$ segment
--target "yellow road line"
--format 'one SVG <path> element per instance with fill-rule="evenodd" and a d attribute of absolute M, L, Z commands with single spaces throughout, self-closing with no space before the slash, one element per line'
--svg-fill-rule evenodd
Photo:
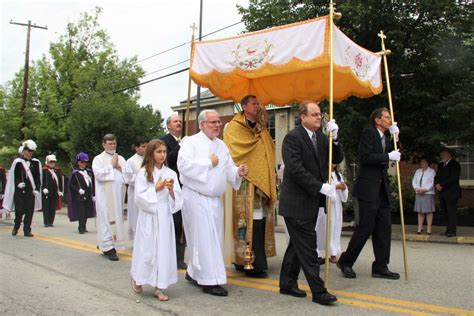
<path fill-rule="evenodd" d="M 434 315 L 434 314 L 413 310 L 402 308 L 400 307 L 390 306 L 368 302 L 359 301 L 342 298 L 338 298 L 338 302 L 362 308 L 371 309 L 381 310 L 400 313 L 411 315 L 417 315 L 421 316 L 430 315 Z M 232 278 L 228 278 L 228 283 L 241 286 L 248 287 L 271 292 L 279 293 L 279 287 L 258 283 L 243 281 L 236 279 Z"/>
<path fill-rule="evenodd" d="M 459 314 L 463 315 L 467 314 L 474 315 L 474 312 L 458 308 L 434 305 L 422 303 L 378 296 L 374 295 L 359 293 L 344 291 L 342 290 L 328 289 L 335 294 L 345 296 L 356 298 L 364 300 L 373 301 L 394 305 L 398 305 L 408 307 L 423 309 L 432 311 L 436 312 L 447 313 Z M 279 280 L 271 279 L 252 279 L 256 282 L 265 284 L 269 284 L 277 286 L 279 285 Z M 241 275 L 234 273 L 228 273 L 228 277 L 235 277 L 245 279 L 249 279 Z M 309 285 L 303 284 L 299 287 L 305 290 L 310 291 Z"/>
<path fill-rule="evenodd" d="M 432 315 L 432 314 L 400 307 L 383 305 L 377 303 L 387 304 L 426 310 L 441 313 L 449 313 L 461 315 L 474 315 L 474 311 L 451 307 L 440 306 L 403 300 L 390 298 L 367 294 L 351 292 L 339 290 L 331 290 L 335 294 L 362 300 L 364 301 L 357 301 L 344 298 L 338 298 L 339 302 L 363 308 L 375 309 L 414 315 Z M 228 283 L 277 293 L 279 292 L 278 280 L 272 279 L 257 279 L 245 277 L 246 276 L 229 271 L 227 273 L 228 279 Z M 100 253 L 94 244 L 53 236 L 34 235 L 36 239 L 75 249 L 96 253 Z M 126 261 L 131 261 L 132 253 L 125 251 L 119 251 L 119 257 Z M 309 285 L 303 284 L 299 287 L 305 290 L 310 294 Z M 184 274 L 185 270 L 180 270 L 180 273 Z M 372 301 L 376 303 L 374 303 L 365 301 Z"/>

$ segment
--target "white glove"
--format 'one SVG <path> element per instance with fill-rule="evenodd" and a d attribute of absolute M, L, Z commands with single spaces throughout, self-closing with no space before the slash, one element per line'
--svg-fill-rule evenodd
<path fill-rule="evenodd" d="M 39 191 L 35 190 L 33 192 L 34 196 L 37 196 L 41 193 Z"/>
<path fill-rule="evenodd" d="M 20 183 L 16 186 L 20 189 L 24 189 L 26 186 L 27 185 L 23 182 Z"/>
<path fill-rule="evenodd" d="M 328 135 L 332 130 L 332 134 L 333 140 L 337 140 L 338 128 L 339 130 L 339 128 L 334 119 L 332 119 L 327 123 L 326 127 L 326 131 Z"/>
<path fill-rule="evenodd" d="M 42 192 L 43 192 L 43 194 L 47 195 L 49 192 L 50 191 L 46 188 L 44 188 Z"/>
<path fill-rule="evenodd" d="M 84 195 L 85 193 L 86 192 L 82 189 L 78 189 L 80 190 L 78 191 L 80 195 Z"/>
<path fill-rule="evenodd" d="M 400 161 L 401 155 L 398 149 L 393 151 L 389 153 L 388 152 L 389 160 L 396 161 Z"/>
<path fill-rule="evenodd" d="M 327 184 L 329 183 L 324 183 L 321 188 L 320 190 L 320 194 L 321 193 L 331 198 L 331 199 L 335 199 L 336 197 L 336 191 L 335 186 L 331 185 Z"/>
<path fill-rule="evenodd" d="M 58 196 L 61 197 L 63 196 L 63 193 L 59 191 L 58 192 Z"/>
<path fill-rule="evenodd" d="M 97 201 L 96 200 L 95 196 L 93 196 L 92 199 L 93 202 Z"/>
<path fill-rule="evenodd" d="M 398 141 L 399 129 L 397 125 L 397 122 L 394 122 L 389 128 L 390 134 L 394 136 L 395 140 Z"/>

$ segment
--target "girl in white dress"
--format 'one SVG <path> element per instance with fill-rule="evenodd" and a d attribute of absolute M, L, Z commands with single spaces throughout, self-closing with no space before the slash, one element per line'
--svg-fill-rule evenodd
<path fill-rule="evenodd" d="M 142 293 L 142 285 L 148 284 L 155 287 L 154 296 L 161 301 L 166 301 L 170 298 L 163 292 L 168 286 L 177 282 L 177 269 L 174 226 L 172 214 L 180 210 L 183 202 L 181 190 L 176 173 L 165 165 L 166 157 L 166 146 L 163 141 L 156 139 L 148 142 L 142 167 L 138 172 L 135 181 L 135 199 L 138 209 L 138 216 L 131 269 L 132 285 L 133 292 Z"/>

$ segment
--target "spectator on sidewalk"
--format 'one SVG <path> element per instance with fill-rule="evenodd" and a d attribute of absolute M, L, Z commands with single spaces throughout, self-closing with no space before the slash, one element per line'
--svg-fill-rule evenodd
<path fill-rule="evenodd" d="M 421 234 L 423 231 L 423 224 L 426 216 L 427 224 L 427 234 L 431 235 L 432 228 L 433 214 L 435 211 L 435 200 L 434 196 L 435 192 L 434 187 L 434 178 L 436 173 L 429 165 L 427 158 L 421 158 L 420 163 L 419 161 L 420 168 L 416 170 L 412 180 L 412 186 L 416 193 L 414 210 L 418 215 L 418 225 L 417 234 Z"/>
<path fill-rule="evenodd" d="M 459 183 L 460 173 L 460 164 L 454 159 L 451 151 L 447 147 L 440 152 L 441 161 L 438 166 L 437 172 L 434 180 L 435 184 L 435 188 L 439 195 L 439 198 L 441 209 L 447 215 L 447 224 L 446 231 L 440 234 L 447 237 L 452 237 L 456 236 L 457 216 L 457 208 L 458 200 L 461 196 L 461 192 Z"/>

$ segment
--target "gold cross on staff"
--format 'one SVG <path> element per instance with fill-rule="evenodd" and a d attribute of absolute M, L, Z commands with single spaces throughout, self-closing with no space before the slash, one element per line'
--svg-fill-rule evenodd
<path fill-rule="evenodd" d="M 378 37 L 381 38 L 381 43 L 382 51 L 377 53 L 378 54 L 382 56 L 387 56 L 391 54 L 391 51 L 386 49 L 385 46 L 384 39 L 388 38 L 385 35 L 382 30 L 378 33 Z"/>
<path fill-rule="evenodd" d="M 198 28 L 197 29 L 196 25 L 194 21 L 192 25 L 190 25 L 190 27 L 192 30 L 192 35 L 194 39 L 194 37 L 195 32 Z"/>
<path fill-rule="evenodd" d="M 386 35 L 384 34 L 382 30 L 378 33 L 378 38 L 379 36 L 382 40 L 385 39 L 386 39 Z"/>

